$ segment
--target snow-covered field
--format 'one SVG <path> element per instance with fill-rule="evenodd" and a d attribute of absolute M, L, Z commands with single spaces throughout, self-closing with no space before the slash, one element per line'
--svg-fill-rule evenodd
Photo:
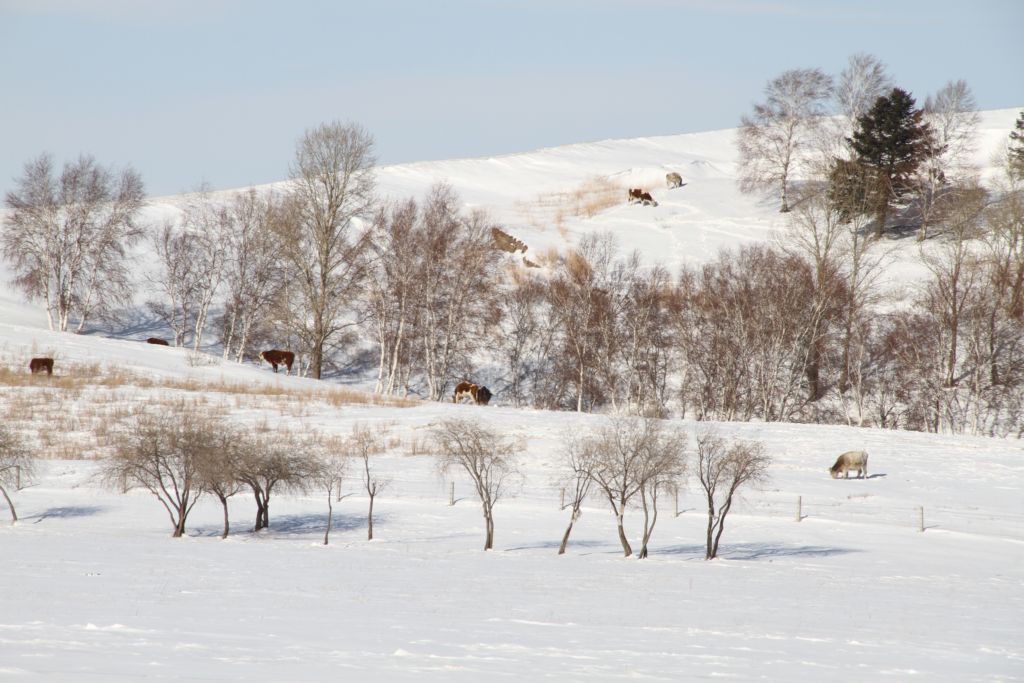
<path fill-rule="evenodd" d="M 376 502 L 375 540 L 366 542 L 366 497 L 354 472 L 346 481 L 329 546 L 322 545 L 327 508 L 325 495 L 274 494 L 268 532 L 250 533 L 255 508 L 248 494 L 231 499 L 232 536 L 222 541 L 220 506 L 204 499 L 190 515 L 187 538 L 172 539 L 166 512 L 141 488 L 123 494 L 98 485 L 95 460 L 45 460 L 35 484 L 13 494 L 21 521 L 0 524 L 0 681 L 208 681 L 551 680 L 996 681 L 1024 680 L 1024 444 L 1017 441 L 824 426 L 746 423 L 717 425 L 725 436 L 762 440 L 773 459 L 767 486 L 746 492 L 729 517 L 719 560 L 704 562 L 705 513 L 694 482 L 664 504 L 647 560 L 623 559 L 610 510 L 596 497 L 589 500 L 564 557 L 555 553 L 568 520 L 554 483 L 565 435 L 600 425 L 603 416 L 431 403 L 402 409 L 358 404 L 336 408 L 312 401 L 300 410 L 269 416 L 294 428 L 347 434 L 355 423 L 386 426 L 395 440 L 377 464 L 393 481 Z M 672 265 L 709 259 L 719 247 L 766 238 L 782 224 L 773 204 L 735 193 L 731 131 L 578 145 L 498 158 L 381 168 L 381 186 L 392 195 L 421 194 L 435 180 L 446 179 L 473 205 L 485 206 L 533 251 L 572 243 L 583 231 L 613 229 L 623 244 Z M 22 370 L 31 355 L 53 354 L 58 374 L 74 365 L 118 366 L 147 377 L 312 389 L 318 383 L 214 359 L 199 364 L 185 350 L 151 347 L 134 340 L 50 333 L 42 314 L 8 291 L 0 295 L 0 364 Z M 449 482 L 420 447 L 432 424 L 453 416 L 474 417 L 523 440 L 523 489 L 497 506 L 495 551 L 483 552 L 484 520 L 467 481 L 455 477 L 456 505 L 449 506 Z M 591 176 L 618 176 L 629 186 L 661 184 L 667 170 L 680 171 L 688 185 L 676 190 L 656 189 L 659 208 L 623 205 L 554 227 L 525 209 L 538 196 L 570 190 Z M 833 481 L 825 471 L 839 452 L 863 448 L 871 453 L 869 478 Z M 985 113 L 987 155 L 1010 130 L 1016 110 Z M 205 401 L 225 406 L 241 423 L 254 424 L 269 414 L 240 405 L 228 395 L 205 391 Z M 67 399 L 67 411 L 88 413 L 99 394 L 85 390 Z M 153 393 L 125 386 L 116 400 L 126 405 Z M 626 514 L 632 540 L 639 537 L 639 512 Z M 170 198 L 150 212 L 172 211 Z M 696 424 L 684 422 L 692 446 Z"/>

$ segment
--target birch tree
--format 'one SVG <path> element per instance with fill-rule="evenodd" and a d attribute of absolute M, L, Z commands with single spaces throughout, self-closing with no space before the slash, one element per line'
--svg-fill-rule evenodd
<path fill-rule="evenodd" d="M 417 337 L 421 347 L 423 368 L 429 398 L 440 401 L 446 397 L 449 382 L 454 374 L 468 374 L 464 361 L 487 342 L 485 331 L 493 319 L 492 295 L 496 284 L 494 269 L 499 254 L 492 246 L 491 229 L 493 225 L 485 213 L 475 210 L 467 216 L 460 216 L 457 195 L 449 185 L 440 184 L 432 188 L 425 203 L 422 215 L 424 264 L 418 284 L 420 293 Z"/>
<path fill-rule="evenodd" d="M 0 252 L 10 265 L 14 277 L 13 284 L 30 299 L 43 301 L 51 330 L 67 331 L 72 320 L 77 318 L 76 332 L 80 332 L 91 318 L 110 313 L 130 301 L 133 293 L 129 271 L 129 252 L 142 236 L 142 229 L 137 222 L 138 214 L 144 203 L 144 190 L 140 175 L 129 167 L 120 172 L 100 167 L 93 157 L 84 155 L 74 162 L 66 163 L 59 177 L 55 173 L 52 156 L 43 154 L 25 164 L 23 176 L 16 179 L 16 188 L 5 195 L 5 204 L 8 209 L 0 234 Z"/>
<path fill-rule="evenodd" d="M 773 189 L 779 192 L 781 213 L 790 211 L 790 186 L 804 159 L 804 155 L 815 146 L 832 87 L 832 79 L 819 69 L 798 69 L 785 72 L 769 82 L 765 88 L 765 102 L 755 104 L 752 115 L 742 117 L 737 139 L 740 161 L 740 191 L 745 192 Z"/>
<path fill-rule="evenodd" d="M 394 394 L 403 388 L 402 377 L 409 377 L 411 360 L 417 352 L 415 332 L 418 317 L 425 256 L 423 246 L 419 209 L 415 201 L 411 199 L 403 203 L 379 209 L 374 222 L 372 243 L 373 261 L 373 275 L 368 280 L 366 304 L 367 310 L 366 319 L 372 327 L 378 348 L 378 368 L 375 392 L 381 394 Z"/>
<path fill-rule="evenodd" d="M 374 199 L 373 138 L 359 124 L 332 122 L 307 131 L 299 142 L 289 172 L 292 219 L 278 226 L 278 238 L 282 256 L 288 264 L 294 302 L 286 308 L 287 323 L 310 353 L 310 375 L 321 379 L 326 353 L 343 332 L 356 324 L 349 314 L 354 311 L 353 301 L 363 284 L 367 269 L 366 251 L 370 234 L 361 220 L 369 216 Z"/>
<path fill-rule="evenodd" d="M 253 189 L 235 194 L 228 207 L 228 253 L 225 269 L 225 308 L 222 338 L 225 358 L 233 357 L 240 363 L 249 352 L 254 334 L 264 321 L 271 317 L 269 310 L 277 297 L 284 276 L 275 239 L 275 225 L 284 220 L 282 202 L 273 195 L 260 195 Z"/>

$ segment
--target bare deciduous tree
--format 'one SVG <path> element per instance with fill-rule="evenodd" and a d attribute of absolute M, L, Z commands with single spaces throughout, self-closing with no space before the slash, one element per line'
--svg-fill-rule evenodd
<path fill-rule="evenodd" d="M 758 442 L 749 443 L 739 442 L 728 444 L 712 429 L 705 429 L 697 434 L 697 476 L 705 495 L 708 513 L 706 537 L 706 560 L 714 559 L 717 555 L 727 516 L 732 506 L 736 494 L 741 487 L 762 483 L 766 480 L 771 458 L 764 453 L 763 445 Z"/>
<path fill-rule="evenodd" d="M 805 160 L 804 155 L 817 143 L 818 131 L 826 111 L 825 107 L 832 90 L 832 79 L 819 69 L 798 69 L 785 72 L 768 83 L 765 89 L 766 102 L 755 104 L 752 116 L 743 115 L 737 139 L 740 157 L 740 188 L 743 193 L 775 188 L 780 192 L 781 212 L 789 212 L 790 185 L 798 168 Z"/>
<path fill-rule="evenodd" d="M 492 223 L 484 212 L 475 210 L 464 216 L 459 213 L 459 197 L 449 185 L 439 184 L 432 187 L 422 213 L 424 266 L 421 270 L 418 337 L 422 351 L 422 361 L 428 396 L 436 401 L 446 398 L 448 383 L 453 375 L 468 374 L 467 369 L 458 364 L 485 345 L 487 338 L 485 331 L 492 316 L 492 295 L 496 283 L 492 272 L 498 257 L 491 236 Z"/>
<path fill-rule="evenodd" d="M 172 411 L 142 412 L 133 418 L 127 428 L 118 435 L 114 452 L 102 465 L 102 477 L 108 485 L 120 488 L 134 483 L 146 488 L 158 499 L 168 513 L 173 530 L 172 537 L 180 537 L 184 534 L 187 517 L 202 494 L 202 480 L 199 470 L 200 463 L 209 456 L 215 446 L 214 436 L 218 431 L 214 421 L 201 414 L 195 405 L 182 404 Z"/>
<path fill-rule="evenodd" d="M 4 220 L 0 246 L 15 275 L 14 284 L 32 299 L 41 298 L 46 308 L 50 330 L 67 331 L 71 318 L 78 317 L 76 331 L 81 331 L 90 317 L 111 312 L 118 306 L 129 301 L 132 293 L 127 263 L 129 249 L 143 234 L 135 221 L 144 201 L 143 183 L 138 173 L 129 168 L 119 173 L 100 167 L 92 157 L 83 155 L 75 162 L 65 164 L 59 178 L 55 177 L 52 158 L 45 154 L 27 163 L 15 190 L 7 193 L 5 203 L 10 211 Z"/>
<path fill-rule="evenodd" d="M 304 490 L 316 479 L 317 471 L 316 451 L 317 435 L 305 437 L 290 431 L 259 434 L 247 441 L 245 451 L 240 454 L 237 479 L 250 488 L 255 498 L 257 509 L 254 531 L 259 531 L 269 527 L 269 507 L 272 494 L 277 489 Z"/>
<path fill-rule="evenodd" d="M 607 499 L 616 518 L 618 537 L 626 558 L 633 554 L 624 527 L 624 513 L 638 493 L 642 496 L 645 519 L 641 554 L 646 558 L 646 548 L 657 518 L 657 493 L 660 488 L 677 479 L 684 470 L 682 449 L 685 441 L 677 432 L 664 429 L 662 421 L 651 418 L 635 418 L 616 416 L 586 441 L 583 447 L 593 453 L 592 476 L 594 482 Z"/>
<path fill-rule="evenodd" d="M 886 70 L 886 66 L 875 56 L 864 53 L 856 53 L 849 58 L 847 67 L 840 73 L 835 89 L 835 94 L 839 110 L 852 124 L 869 110 L 877 98 L 886 94 L 893 88 L 893 82 Z"/>
<path fill-rule="evenodd" d="M 16 488 L 19 483 L 25 483 L 31 481 L 34 475 L 35 460 L 23 439 L 4 424 L 0 424 L 0 492 L 3 496 L 9 508 L 13 523 L 17 522 L 18 517 L 12 500 L 6 488 Z"/>
<path fill-rule="evenodd" d="M 639 473 L 641 505 L 643 512 L 643 531 L 638 560 L 648 557 L 648 548 L 658 517 L 658 498 L 661 493 L 676 490 L 687 469 L 684 454 L 686 443 L 686 435 L 678 429 L 671 429 L 661 426 L 650 444 Z"/>
<path fill-rule="evenodd" d="M 374 198 L 373 137 L 358 124 L 333 122 L 307 131 L 298 144 L 290 170 L 292 218 L 279 226 L 278 244 L 289 268 L 294 302 L 285 309 L 289 326 L 302 340 L 310 355 L 310 374 L 321 379 L 326 351 L 334 340 L 346 329 L 356 323 L 345 315 L 353 311 L 353 298 L 363 283 L 367 268 L 366 251 L 369 241 L 369 230 L 359 222 L 368 215 Z"/>
<path fill-rule="evenodd" d="M 470 479 L 481 503 L 486 528 L 484 551 L 493 549 L 494 533 L 494 506 L 503 498 L 514 493 L 522 481 L 517 466 L 519 445 L 476 421 L 456 419 L 444 421 L 432 431 L 441 470 L 446 473 L 452 469 L 462 469 Z"/>
<path fill-rule="evenodd" d="M 927 97 L 923 106 L 924 119 L 932 134 L 932 153 L 923 159 L 915 177 L 921 225 L 918 240 L 925 240 L 928 236 L 928 226 L 937 217 L 940 222 L 951 195 L 948 187 L 965 184 L 977 172 L 970 162 L 977 143 L 976 136 L 980 118 L 975 100 L 967 83 L 962 80 L 949 82 L 933 96 Z"/>
<path fill-rule="evenodd" d="M 409 376 L 411 358 L 415 352 L 415 327 L 418 310 L 420 280 L 424 257 L 420 232 L 419 209 L 413 199 L 403 203 L 379 209 L 374 222 L 372 248 L 374 257 L 373 276 L 369 278 L 366 303 L 368 310 L 366 318 L 372 326 L 379 350 L 378 374 L 375 392 L 383 394 L 393 394 L 401 388 L 402 378 Z"/>
<path fill-rule="evenodd" d="M 987 190 L 978 185 L 955 189 L 944 224 L 946 239 L 934 250 L 922 250 L 922 260 L 932 274 L 932 279 L 926 284 L 925 307 L 937 317 L 947 334 L 947 347 L 945 351 L 945 387 L 954 387 L 958 382 L 958 350 L 962 341 L 960 327 L 963 314 L 981 275 L 974 240 L 981 236 L 982 219 L 988 196 Z"/>
<path fill-rule="evenodd" d="M 199 301 L 201 270 L 199 266 L 201 261 L 199 240 L 193 232 L 181 229 L 168 221 L 152 238 L 154 250 L 158 259 L 158 270 L 147 277 L 163 298 L 147 301 L 148 308 L 174 333 L 174 346 L 183 346 L 188 331 L 195 329 Z"/>
<path fill-rule="evenodd" d="M 230 224 L 226 273 L 226 296 L 222 338 L 225 358 L 234 357 L 237 362 L 242 362 L 253 343 L 253 335 L 270 316 L 270 308 L 281 286 L 283 275 L 278 253 L 278 244 L 274 237 L 276 224 L 284 219 L 281 202 L 271 194 L 259 195 L 254 188 L 235 195 L 228 208 L 227 218 Z"/>
<path fill-rule="evenodd" d="M 367 515 L 367 540 L 373 540 L 373 524 L 374 504 L 377 495 L 387 488 L 390 483 L 388 479 L 382 478 L 371 468 L 371 456 L 382 451 L 381 439 L 379 434 L 374 434 L 368 427 L 356 424 L 353 428 L 352 433 L 346 442 L 346 447 L 351 457 L 355 457 L 358 461 L 364 489 L 367 493 L 369 500 Z"/>
<path fill-rule="evenodd" d="M 565 505 L 571 509 L 570 520 L 559 547 L 558 555 L 564 554 L 574 525 L 580 517 L 582 505 L 590 491 L 593 484 L 593 472 L 596 461 L 596 453 L 593 440 L 578 439 L 574 434 L 564 441 L 565 454 L 563 464 L 563 477 L 559 482 L 564 490 L 569 491 L 569 498 Z"/>
<path fill-rule="evenodd" d="M 217 423 L 215 433 L 211 435 L 211 447 L 204 457 L 198 460 L 197 467 L 200 484 L 203 492 L 215 496 L 222 506 L 223 516 L 223 528 L 221 539 L 228 537 L 230 530 L 228 500 L 242 490 L 242 484 L 238 479 L 240 456 L 246 449 L 248 435 L 239 429 L 222 421 Z"/>
<path fill-rule="evenodd" d="M 532 397 L 534 406 L 554 407 L 541 402 L 542 397 L 550 397 L 550 392 L 538 391 L 545 375 L 550 376 L 553 337 L 552 312 L 547 298 L 544 278 L 520 269 L 513 269 L 510 274 L 510 282 L 498 288 L 496 302 L 500 315 L 497 326 L 493 329 L 492 346 L 498 362 L 506 369 L 505 386 L 501 391 L 504 398 L 517 406 L 523 406 Z"/>
<path fill-rule="evenodd" d="M 606 336 L 602 336 L 603 318 L 609 314 L 609 292 L 612 284 L 610 276 L 615 252 L 615 240 L 609 232 L 600 235 L 588 234 L 581 239 L 578 249 L 571 252 L 560 262 L 549 287 L 549 296 L 553 314 L 557 320 L 559 337 L 566 362 L 567 379 L 576 387 L 575 403 L 577 412 L 583 412 L 585 406 L 594 402 L 596 390 L 594 377 L 601 354 L 601 345 Z"/>
<path fill-rule="evenodd" d="M 329 545 L 329 537 L 333 527 L 333 502 L 342 500 L 341 488 L 349 467 L 349 460 L 343 443 L 340 439 L 333 437 L 320 442 L 322 448 L 318 448 L 318 461 L 314 470 L 314 479 L 321 485 L 321 490 L 325 492 L 328 510 L 327 521 L 324 536 L 323 545 Z"/>

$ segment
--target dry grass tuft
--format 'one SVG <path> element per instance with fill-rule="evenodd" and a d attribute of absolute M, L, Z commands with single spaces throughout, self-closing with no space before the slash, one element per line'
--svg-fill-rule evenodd
<path fill-rule="evenodd" d="M 519 203 L 518 208 L 526 217 L 528 222 L 537 227 L 553 224 L 558 230 L 564 230 L 564 222 L 568 219 L 574 217 L 590 218 L 607 209 L 626 202 L 626 188 L 618 182 L 602 176 L 595 176 L 585 180 L 576 188 L 566 191 L 542 194 L 531 204 Z"/>

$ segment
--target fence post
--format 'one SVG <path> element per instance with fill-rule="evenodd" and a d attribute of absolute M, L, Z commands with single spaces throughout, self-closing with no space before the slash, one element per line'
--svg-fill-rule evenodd
<path fill-rule="evenodd" d="M 454 507 L 455 501 L 455 485 L 454 481 L 450 481 L 450 488 L 449 505 Z"/>
<path fill-rule="evenodd" d="M 565 487 L 561 488 L 560 510 L 564 510 L 565 504 Z"/>
<path fill-rule="evenodd" d="M 802 496 L 798 496 L 796 521 L 798 522 L 802 521 L 803 516 L 802 513 Z"/>
<path fill-rule="evenodd" d="M 336 500 L 336 502 L 340 502 L 342 500 L 341 487 L 341 481 L 340 479 L 335 481 L 335 483 L 337 487 Z"/>
<path fill-rule="evenodd" d="M 677 517 L 680 515 L 679 506 L 678 487 L 677 485 L 673 487 L 674 507 L 674 516 Z"/>
<path fill-rule="evenodd" d="M 15 491 L 21 491 L 21 466 L 16 464 L 15 468 L 16 482 Z"/>
<path fill-rule="evenodd" d="M 924 516 L 924 507 L 920 505 L 918 509 L 919 511 L 919 519 L 918 530 L 923 533 L 925 531 Z"/>

